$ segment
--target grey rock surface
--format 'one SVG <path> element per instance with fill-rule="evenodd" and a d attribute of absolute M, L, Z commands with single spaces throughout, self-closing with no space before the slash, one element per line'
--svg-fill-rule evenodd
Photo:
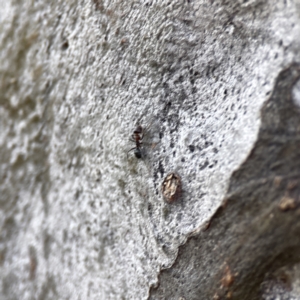
<path fill-rule="evenodd" d="M 300 1 L 224 1 L 120 1 L 116 0 L 52 1 L 9 0 L 1 3 L 0 20 L 0 299 L 148 299 L 222 299 L 227 296 L 236 299 L 299 299 L 299 233 L 298 208 L 300 104 L 299 64 L 300 58 Z M 182 193 L 174 203 L 168 204 L 163 199 L 160 186 L 169 172 L 178 172 L 182 181 Z M 129 139 L 138 124 L 147 129 L 143 140 L 142 159 L 137 159 L 129 150 L 136 145 Z"/>

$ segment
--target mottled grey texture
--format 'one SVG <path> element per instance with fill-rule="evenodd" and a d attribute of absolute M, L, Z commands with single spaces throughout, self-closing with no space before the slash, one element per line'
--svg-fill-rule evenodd
<path fill-rule="evenodd" d="M 211 220 L 209 225 L 193 236 L 181 247 L 175 263 L 171 268 L 161 272 L 159 287 L 152 291 L 152 299 L 170 299 L 181 296 L 191 299 L 242 299 L 247 300 L 262 299 L 261 290 L 265 279 L 281 268 L 299 264 L 300 258 L 300 224 L 299 220 L 300 208 L 300 110 L 296 108 L 292 100 L 291 93 L 293 86 L 300 78 L 300 65 L 292 65 L 280 74 L 271 97 L 265 104 L 262 110 L 262 122 L 258 138 L 252 151 L 246 160 L 232 176 L 228 193 L 226 198 Z M 287 291 L 291 290 L 292 280 L 286 280 Z M 289 206 L 283 205 L 289 199 Z"/>
<path fill-rule="evenodd" d="M 289 114 L 275 114 L 271 124 L 264 123 L 261 108 L 272 102 L 269 95 L 276 93 L 275 82 L 279 78 L 290 87 L 285 90 L 299 118 L 299 85 L 281 78 L 282 70 L 297 77 L 298 67 L 292 62 L 300 62 L 300 1 L 199 1 L 125 1 L 117 0 L 53 1 L 7 0 L 1 4 L 0 15 L 0 275 L 0 299 L 139 299 L 156 298 L 155 293 L 161 289 L 168 294 L 167 298 L 206 299 L 205 291 L 215 292 L 211 274 L 218 274 L 216 261 L 229 263 L 234 253 L 226 246 L 232 241 L 239 246 L 237 228 L 246 228 L 252 214 L 260 216 L 255 206 L 242 216 L 240 227 L 231 225 L 229 212 L 239 213 L 239 207 L 229 203 L 230 210 L 224 210 L 214 218 L 208 231 L 202 231 L 206 222 L 212 218 L 224 199 L 230 197 L 232 187 L 244 193 L 251 193 L 252 185 L 264 185 L 260 191 L 265 193 L 275 176 L 261 183 L 268 174 L 268 166 L 258 163 L 250 173 L 251 178 L 245 177 L 244 167 L 251 163 L 251 154 L 256 152 L 264 126 L 275 126 L 279 115 L 283 139 L 274 146 L 275 152 L 279 150 L 290 127 Z M 166 175 L 174 171 L 181 175 L 183 192 L 177 202 L 171 205 L 164 202 L 161 193 L 161 184 Z M 190 248 L 193 242 L 201 239 L 206 232 L 208 237 L 199 255 L 209 254 L 215 245 L 214 236 L 222 236 L 220 243 L 223 252 L 211 263 L 208 258 L 189 260 L 194 254 Z M 144 138 L 143 159 L 138 160 L 129 149 L 135 146 L 129 139 L 137 123 L 149 128 Z M 179 266 L 186 265 L 181 271 L 184 276 L 176 291 L 168 272 Z M 190 289 L 188 281 L 197 282 L 202 273 L 206 276 L 201 286 Z M 262 281 L 271 282 L 266 274 L 257 274 L 255 289 Z M 229 286 L 247 287 L 247 275 Z M 289 162 L 282 177 L 288 176 L 294 162 Z M 268 147 L 262 148 L 264 157 L 273 157 Z M 272 190 L 274 199 L 280 197 L 283 191 Z M 232 230 L 227 232 L 220 224 L 227 224 Z M 251 268 L 256 271 L 255 265 L 240 264 Z M 283 214 L 289 223 L 290 214 Z M 298 139 L 297 129 L 292 137 Z M 283 157 L 290 155 L 283 151 Z"/>

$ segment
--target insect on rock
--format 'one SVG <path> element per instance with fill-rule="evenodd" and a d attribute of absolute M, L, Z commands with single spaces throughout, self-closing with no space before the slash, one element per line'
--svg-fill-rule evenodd
<path fill-rule="evenodd" d="M 162 193 L 164 198 L 167 203 L 172 203 L 176 200 L 181 197 L 182 189 L 181 177 L 176 173 L 174 172 L 169 174 L 165 177 L 165 178 L 162 184 Z"/>
<path fill-rule="evenodd" d="M 131 149 L 127 152 L 127 156 L 129 152 L 134 151 L 134 155 L 139 159 L 142 158 L 142 148 L 143 142 L 142 142 L 144 135 L 144 130 L 142 126 L 140 125 L 138 125 L 134 131 L 132 135 L 131 141 L 135 142 L 136 146 Z"/>
<path fill-rule="evenodd" d="M 154 122 L 153 118 L 152 121 L 145 127 L 144 127 L 141 125 L 137 125 L 130 139 L 131 142 L 135 143 L 135 147 L 134 147 L 127 152 L 127 156 L 128 158 L 128 153 L 132 151 L 134 152 L 135 157 L 139 159 L 144 157 L 144 151 L 143 140 L 146 135 L 148 140 L 149 132 L 149 130 L 152 126 Z M 152 145 L 151 148 L 153 149 L 157 144 L 152 141 Z M 147 141 L 144 143 L 150 145 L 149 141 Z M 153 136 L 151 136 L 151 141 L 153 138 Z"/>

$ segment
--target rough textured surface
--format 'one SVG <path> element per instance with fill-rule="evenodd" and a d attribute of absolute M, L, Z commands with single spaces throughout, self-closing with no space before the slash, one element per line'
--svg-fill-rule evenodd
<path fill-rule="evenodd" d="M 268 300 L 282 289 L 285 299 L 294 299 L 300 284 L 298 260 L 299 246 L 298 204 L 299 118 L 299 66 L 294 62 L 300 62 L 300 5 L 295 1 L 117 1 L 50 1 L 11 0 L 3 2 L 0 12 L 0 217 L 0 299 L 51 299 L 140 299 L 165 297 L 169 298 L 204 299 L 228 296 L 238 299 L 260 295 Z M 171 205 L 164 202 L 161 193 L 161 183 L 169 172 L 177 172 L 182 179 L 183 191 L 180 200 Z M 143 159 L 139 160 L 128 150 L 135 146 L 129 139 L 138 123 L 148 129 L 144 138 Z M 291 275 L 290 292 L 285 291 L 280 280 L 273 279 L 282 268 Z M 201 230 L 212 217 L 211 226 L 205 231 Z M 227 207 L 217 209 L 227 198 Z M 246 246 L 252 243 L 258 253 Z M 248 260 L 244 253 L 254 253 Z M 212 258 L 214 248 L 219 254 Z"/>
<path fill-rule="evenodd" d="M 299 115 L 300 111 L 295 109 L 291 94 L 292 88 L 300 77 L 300 65 L 293 65 L 280 74 L 272 95 L 262 109 L 262 125 L 254 149 L 239 169 L 232 176 L 228 194 L 222 205 L 216 212 L 208 226 L 187 241 L 185 245 L 181 247 L 176 261 L 172 268 L 163 271 L 160 277 L 160 286 L 152 291 L 152 299 L 172 299 L 175 291 L 177 297 L 182 296 L 188 299 L 261 299 L 260 289 L 265 277 L 281 268 L 299 264 L 300 258 L 300 224 L 298 220 L 300 212 L 300 120 Z"/>

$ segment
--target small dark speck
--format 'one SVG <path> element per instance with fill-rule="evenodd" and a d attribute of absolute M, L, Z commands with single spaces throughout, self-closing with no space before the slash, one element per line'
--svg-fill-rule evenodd
<path fill-rule="evenodd" d="M 177 218 L 178 221 L 181 221 L 182 217 L 182 214 L 180 213 L 178 213 Z"/>
<path fill-rule="evenodd" d="M 218 149 L 217 148 L 213 148 L 213 152 L 216 153 L 218 153 Z"/>
<path fill-rule="evenodd" d="M 195 151 L 195 146 L 194 145 L 190 145 L 188 146 L 190 151 L 193 152 Z"/>
<path fill-rule="evenodd" d="M 68 41 L 65 41 L 62 45 L 62 50 L 67 50 L 69 46 L 69 45 Z"/>
<path fill-rule="evenodd" d="M 163 132 L 160 132 L 159 134 L 159 138 L 162 139 L 163 137 Z"/>
<path fill-rule="evenodd" d="M 161 161 L 159 163 L 158 170 L 161 174 L 161 177 L 163 177 L 165 170 L 164 172 L 164 168 Z"/>
<path fill-rule="evenodd" d="M 208 161 L 205 161 L 204 164 L 199 166 L 200 168 L 200 170 L 204 170 L 208 165 L 209 164 Z"/>
<path fill-rule="evenodd" d="M 185 162 L 185 158 L 183 158 L 182 157 L 181 162 Z"/>

